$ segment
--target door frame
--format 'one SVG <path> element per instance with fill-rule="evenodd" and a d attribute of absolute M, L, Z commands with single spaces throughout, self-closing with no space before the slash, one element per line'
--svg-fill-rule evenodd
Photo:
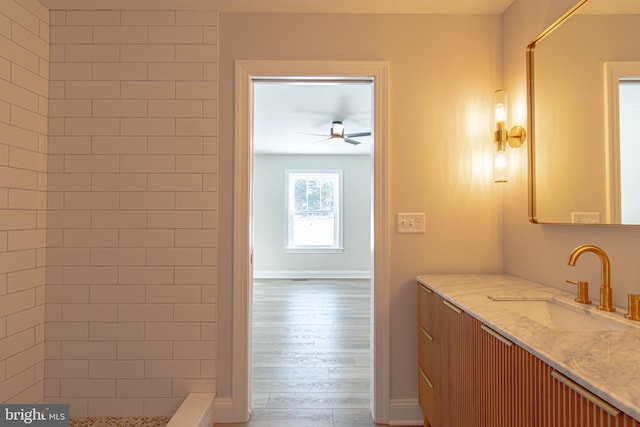
<path fill-rule="evenodd" d="M 250 416 L 251 376 L 251 292 L 253 275 L 252 270 L 252 173 L 253 151 L 252 128 L 252 84 L 254 78 L 295 76 L 321 78 L 350 78 L 359 77 L 374 78 L 373 177 L 372 263 L 373 267 L 372 287 L 371 346 L 372 361 L 371 373 L 371 410 L 374 420 L 379 423 L 388 423 L 390 415 L 390 374 L 389 337 L 390 333 L 389 292 L 389 261 L 388 159 L 388 63 L 379 61 L 263 61 L 237 60 L 235 64 L 234 186 L 233 265 L 233 310 L 231 415 L 236 422 L 245 422 Z"/>

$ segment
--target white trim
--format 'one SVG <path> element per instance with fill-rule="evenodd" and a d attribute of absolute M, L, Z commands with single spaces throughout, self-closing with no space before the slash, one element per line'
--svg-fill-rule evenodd
<path fill-rule="evenodd" d="M 606 146 L 605 155 L 606 211 L 604 224 L 622 224 L 620 170 L 620 149 L 619 82 L 620 78 L 640 76 L 640 61 L 625 61 L 623 62 L 604 62 L 605 118 L 605 124 Z"/>
<path fill-rule="evenodd" d="M 371 271 L 324 271 L 254 271 L 253 275 L 254 279 L 371 279 Z"/>
<path fill-rule="evenodd" d="M 389 425 L 399 425 L 406 426 L 410 425 L 423 426 L 423 415 L 419 405 L 418 399 L 393 399 L 391 402 L 390 418 Z"/>
<path fill-rule="evenodd" d="M 252 142 L 250 133 L 252 118 L 252 98 L 251 83 L 254 78 L 291 76 L 310 77 L 369 77 L 374 79 L 374 95 L 373 204 L 374 220 L 372 224 L 373 247 L 372 326 L 372 416 L 377 423 L 389 423 L 390 360 L 389 353 L 389 247 L 389 209 L 387 186 L 388 176 L 388 63 L 377 61 L 236 61 L 235 66 L 234 208 L 233 287 L 233 326 L 232 349 L 233 353 L 231 411 L 236 422 L 245 422 L 250 413 L 250 322 L 251 302 L 250 297 L 251 273 L 251 182 Z"/>

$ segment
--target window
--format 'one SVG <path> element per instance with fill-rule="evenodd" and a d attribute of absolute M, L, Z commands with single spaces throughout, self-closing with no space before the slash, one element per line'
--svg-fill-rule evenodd
<path fill-rule="evenodd" d="M 330 251 L 334 250 L 342 251 L 341 216 L 342 180 L 342 171 L 338 170 L 312 171 L 297 171 L 287 170 L 286 174 L 287 214 L 287 249 L 295 251 L 313 250 Z"/>

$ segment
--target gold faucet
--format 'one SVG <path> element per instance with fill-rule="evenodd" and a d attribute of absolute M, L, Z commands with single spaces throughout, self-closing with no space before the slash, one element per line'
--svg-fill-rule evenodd
<path fill-rule="evenodd" d="M 576 262 L 580 255 L 586 252 L 591 252 L 597 255 L 601 262 L 601 272 L 602 278 L 600 290 L 600 304 L 597 309 L 610 312 L 616 311 L 612 303 L 612 290 L 610 284 L 610 264 L 609 259 L 605 252 L 599 247 L 592 245 L 582 245 L 577 247 L 571 252 L 567 261 L 567 264 L 574 267 Z"/>

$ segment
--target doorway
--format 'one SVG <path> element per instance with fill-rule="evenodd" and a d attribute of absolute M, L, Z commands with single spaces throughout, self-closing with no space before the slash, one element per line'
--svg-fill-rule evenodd
<path fill-rule="evenodd" d="M 387 162 L 387 64 L 378 62 L 294 61 L 237 61 L 236 66 L 236 92 L 234 163 L 234 219 L 233 288 L 233 362 L 231 412 L 237 421 L 247 420 L 250 414 L 251 390 L 251 297 L 253 274 L 253 230 L 252 226 L 253 140 L 252 130 L 253 122 L 252 101 L 254 80 L 260 78 L 280 78 L 284 76 L 300 76 L 304 78 L 338 78 L 342 79 L 367 78 L 372 80 L 374 85 L 373 165 L 372 177 L 373 189 L 373 217 L 371 223 L 372 248 L 370 253 L 372 266 L 371 321 L 371 414 L 376 422 L 389 422 L 389 338 L 388 261 Z"/>

